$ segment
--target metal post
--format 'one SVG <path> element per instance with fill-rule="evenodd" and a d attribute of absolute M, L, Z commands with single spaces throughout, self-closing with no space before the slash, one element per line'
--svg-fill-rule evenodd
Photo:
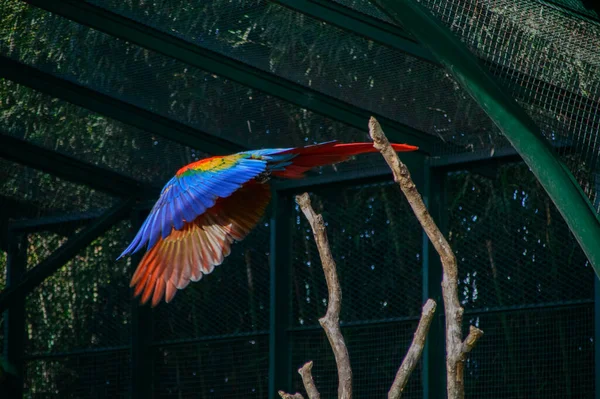
<path fill-rule="evenodd" d="M 500 129 L 529 167 L 552 199 L 588 258 L 597 275 L 600 275 L 600 221 L 589 200 L 573 176 L 562 162 L 548 141 L 543 137 L 539 128 L 533 120 L 515 100 L 504 91 L 487 69 L 467 47 L 452 32 L 416 1 L 370 0 L 376 4 L 396 22 L 400 24 L 417 38 L 424 46 L 428 47 L 435 56 L 478 103 Z"/>
<path fill-rule="evenodd" d="M 441 289 L 442 273 L 441 259 L 431 244 L 425 232 L 423 232 L 423 303 L 429 298 L 434 299 L 439 306 L 430 328 L 423 354 L 423 364 L 422 373 L 423 399 L 435 399 L 445 397 L 446 376 L 445 367 L 445 333 L 443 311 L 443 302 Z M 445 173 L 439 168 L 433 169 L 427 161 L 424 171 L 425 176 L 424 180 L 423 199 L 430 213 L 444 235 L 448 234 L 445 187 Z"/>
<path fill-rule="evenodd" d="M 23 393 L 24 381 L 23 377 L 24 373 L 24 353 L 25 331 L 25 297 L 18 297 L 11 302 L 4 314 L 4 354 L 7 365 L 12 369 L 8 372 L 16 371 L 16 376 L 9 374 L 6 380 L 8 387 L 8 397 L 15 398 L 23 398 Z M 7 287 L 14 286 L 21 278 L 26 271 L 27 253 L 27 239 L 26 235 L 16 235 L 10 232 L 8 249 L 7 276 Z"/>
<path fill-rule="evenodd" d="M 293 221 L 292 216 L 293 199 L 291 194 L 284 194 L 274 191 L 272 205 L 270 255 L 270 323 L 269 346 L 269 384 L 268 399 L 278 398 L 277 390 L 283 390 L 288 392 L 291 387 L 291 349 L 287 329 L 290 324 L 291 307 L 290 302 L 290 277 L 292 234 Z"/>
<path fill-rule="evenodd" d="M 7 309 L 13 302 L 21 298 L 24 298 L 27 294 L 75 256 L 95 239 L 111 228 L 114 224 L 122 219 L 129 211 L 134 203 L 134 199 L 130 198 L 115 205 L 104 213 L 101 217 L 94 221 L 86 228 L 72 237 L 64 244 L 56 250 L 48 257 L 30 270 L 21 278 L 12 285 L 9 286 L 0 293 L 0 311 Z"/>
<path fill-rule="evenodd" d="M 597 275 L 595 279 L 594 290 L 594 334 L 595 356 L 595 366 L 594 370 L 595 388 L 596 386 L 595 392 L 594 399 L 600 399 L 600 281 Z"/>
<path fill-rule="evenodd" d="M 131 352 L 131 399 L 143 399 L 152 397 L 153 380 L 152 375 L 153 370 L 151 350 L 150 346 L 152 342 L 153 332 L 152 311 L 149 305 L 140 305 L 139 298 L 133 298 L 131 307 L 132 329 Z M 148 212 L 136 209 L 132 212 L 131 221 L 132 226 L 135 232 L 141 226 Z M 144 252 L 138 252 L 130 258 L 134 269 L 141 260 Z M 131 291 L 133 297 L 133 287 Z"/>

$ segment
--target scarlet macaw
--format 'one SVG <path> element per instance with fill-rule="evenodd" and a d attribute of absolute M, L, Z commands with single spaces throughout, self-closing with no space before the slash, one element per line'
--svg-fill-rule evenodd
<path fill-rule="evenodd" d="M 178 289 L 183 289 L 192 281 L 197 281 L 214 270 L 230 253 L 231 242 L 243 240 L 261 218 L 270 200 L 271 193 L 268 181 L 270 176 L 285 178 L 303 178 L 305 172 L 315 167 L 341 162 L 354 155 L 376 151 L 372 143 L 356 143 L 344 144 L 333 141 L 304 147 L 279 149 L 265 149 L 203 159 L 184 166 L 167 183 L 162 190 L 159 198 L 133 240 L 118 258 L 132 254 L 146 246 L 148 250 L 135 271 L 130 284 L 136 296 L 142 295 L 141 302 L 146 303 L 152 295 L 152 306 L 156 306 L 164 297 L 167 303 L 172 300 Z M 404 144 L 391 144 L 396 151 L 415 151 L 417 147 Z"/>

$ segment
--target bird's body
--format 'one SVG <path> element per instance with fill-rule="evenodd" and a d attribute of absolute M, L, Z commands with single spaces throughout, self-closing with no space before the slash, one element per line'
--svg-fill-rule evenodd
<path fill-rule="evenodd" d="M 242 240 L 260 220 L 270 200 L 269 177 L 274 176 L 282 178 L 302 178 L 305 172 L 315 167 L 341 162 L 353 155 L 375 151 L 371 143 L 355 143 L 347 144 L 328 142 L 305 147 L 249 151 L 225 156 L 217 156 L 199 160 L 181 168 L 162 190 L 159 198 L 133 240 L 119 257 L 135 253 L 144 247 L 148 249 L 133 275 L 131 282 L 135 295 L 142 295 L 141 301 L 145 304 L 151 297 L 153 307 L 165 298 L 166 302 L 171 301 L 178 289 L 183 289 L 192 281 L 199 281 L 204 274 L 208 274 L 228 256 L 233 242 Z M 414 151 L 418 147 L 402 144 L 393 144 L 395 151 Z"/>

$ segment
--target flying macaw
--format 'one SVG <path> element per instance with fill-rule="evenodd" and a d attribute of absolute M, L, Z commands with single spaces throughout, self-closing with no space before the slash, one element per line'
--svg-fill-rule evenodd
<path fill-rule="evenodd" d="M 147 246 L 146 252 L 133 275 L 130 283 L 136 297 L 142 294 L 141 303 L 146 303 L 152 296 L 152 306 L 156 306 L 164 297 L 167 303 L 172 300 L 178 289 L 183 289 L 192 281 L 197 281 L 214 270 L 230 254 L 232 242 L 243 240 L 261 218 L 270 200 L 271 193 L 268 181 L 271 176 L 294 179 L 305 177 L 303 173 L 315 167 L 341 162 L 354 155 L 376 151 L 372 143 L 353 143 L 345 144 L 333 141 L 304 147 L 247 151 L 225 156 L 216 156 L 200 160 L 183 167 L 168 181 L 162 190 L 159 198 L 130 244 L 117 259 L 132 254 Z M 415 151 L 418 147 L 404 144 L 391 144 L 396 151 Z"/>

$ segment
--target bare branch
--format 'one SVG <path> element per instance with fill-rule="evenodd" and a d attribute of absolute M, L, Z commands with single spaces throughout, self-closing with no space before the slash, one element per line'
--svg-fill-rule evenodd
<path fill-rule="evenodd" d="M 299 205 L 311 226 L 319 252 L 326 279 L 328 290 L 328 306 L 325 316 L 318 320 L 325 331 L 334 353 L 338 372 L 339 385 L 338 386 L 338 399 L 351 399 L 352 395 L 352 373 L 347 348 L 340 330 L 339 323 L 339 317 L 341 306 L 342 295 L 336 269 L 336 265 L 330 250 L 324 222 L 322 216 L 315 213 L 311 205 L 310 199 L 307 193 L 296 197 L 296 201 Z"/>
<path fill-rule="evenodd" d="M 280 390 L 281 391 L 278 391 L 279 396 L 283 399 L 304 399 L 304 398 L 300 393 L 290 394 Z"/>
<path fill-rule="evenodd" d="M 464 389 L 463 374 L 465 354 L 463 345 L 461 328 L 464 310 L 460 304 L 458 297 L 458 271 L 456 257 L 450 246 L 430 215 L 411 177 L 407 167 L 400 160 L 390 144 L 377 120 L 371 116 L 369 123 L 369 131 L 374 143 L 374 147 L 380 151 L 393 172 L 394 179 L 399 185 L 419 221 L 440 257 L 443 269 L 442 290 L 446 318 L 446 345 L 447 355 L 446 359 L 447 375 L 447 390 L 449 399 L 464 399 Z"/>
<path fill-rule="evenodd" d="M 462 351 L 463 355 L 465 355 L 471 351 L 474 347 L 479 339 L 483 335 L 483 331 L 471 325 L 470 330 L 468 335 L 464 341 L 462 347 Z"/>
<path fill-rule="evenodd" d="M 388 399 L 399 399 L 401 396 L 410 376 L 417 364 L 421 356 L 425 343 L 426 338 L 436 309 L 436 304 L 434 300 L 428 299 L 423 308 L 420 320 L 412 342 L 406 355 L 397 373 L 391 388 L 388 393 Z"/>
<path fill-rule="evenodd" d="M 301 375 L 304 386 L 309 398 L 310 399 L 320 399 L 320 394 L 317 389 L 313 379 L 311 369 L 312 371 L 313 362 L 309 361 L 302 367 L 297 371 Z"/>

